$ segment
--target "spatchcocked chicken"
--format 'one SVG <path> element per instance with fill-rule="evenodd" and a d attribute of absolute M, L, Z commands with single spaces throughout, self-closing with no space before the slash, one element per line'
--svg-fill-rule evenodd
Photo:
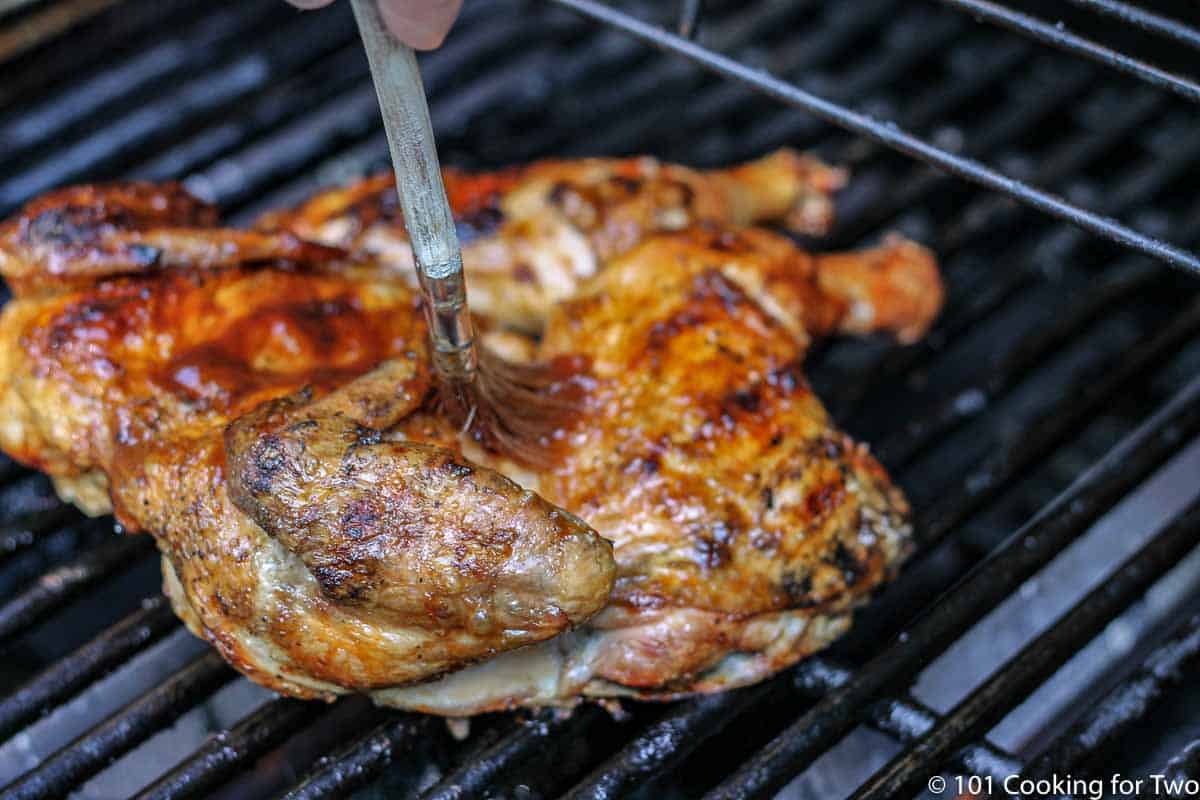
<path fill-rule="evenodd" d="M 164 587 L 179 617 L 248 677 L 279 691 L 304 698 L 366 692 L 381 704 L 454 715 L 522 705 L 567 704 L 589 695 L 663 698 L 747 684 L 795 662 L 845 631 L 854 608 L 895 571 L 910 546 L 906 501 L 868 451 L 837 431 L 800 370 L 814 337 L 885 331 L 908 343 L 924 333 L 942 303 L 941 283 L 929 252 L 897 237 L 853 254 L 814 255 L 753 224 L 772 223 L 813 234 L 825 228 L 842 174 L 808 157 L 782 152 L 733 169 L 703 172 L 641 159 L 545 163 L 489 174 L 447 173 L 473 300 L 487 343 L 512 360 L 550 362 L 580 399 L 573 421 L 557 434 L 552 463 L 532 469 L 491 452 L 440 414 L 405 237 L 389 175 L 317 196 L 293 211 L 268 215 L 252 231 L 219 227 L 214 210 L 174 185 L 123 184 L 72 188 L 42 196 L 0 229 L 0 267 L 15 295 L 0 317 L 0 445 L 15 458 L 49 473 L 61 495 L 93 515 L 113 511 L 128 531 L 152 533 L 162 553 Z"/>

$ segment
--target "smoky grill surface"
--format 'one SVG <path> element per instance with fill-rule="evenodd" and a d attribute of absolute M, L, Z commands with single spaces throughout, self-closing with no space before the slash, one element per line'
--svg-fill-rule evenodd
<path fill-rule="evenodd" d="M 913 502 L 922 552 L 833 649 L 760 686 L 675 704 L 477 718 L 461 741 L 439 720 L 378 710 L 353 697 L 330 706 L 276 698 L 248 684 L 179 627 L 159 593 L 158 566 L 149 537 L 114 538 L 111 519 L 86 520 L 58 502 L 44 477 L 0 464 L 0 783 L 4 797 L 119 797 L 317 797 L 359 791 L 378 797 L 732 797 L 848 795 L 900 754 L 859 796 L 911 795 L 939 771 L 995 776 L 1197 774 L 1200 717 L 1197 529 L 1200 462 L 1200 283 L 1174 271 L 927 168 L 545 2 L 470 2 L 447 46 L 423 60 L 444 162 L 478 169 L 542 157 L 642 153 L 702 166 L 743 160 L 783 145 L 809 149 L 854 171 L 832 235 L 809 244 L 824 251 L 875 241 L 892 229 L 926 242 L 942 259 L 949 301 L 931 339 L 904 349 L 881 341 L 833 342 L 808 358 L 809 375 L 841 426 L 874 448 Z M 387 163 L 374 95 L 348 7 L 301 15 L 277 0 L 215 4 L 194 0 L 43 0 L 0 15 L 0 216 L 55 185 L 122 177 L 180 180 L 242 221 Z M 1195 187 L 1200 170 L 1199 110 L 1178 87 L 1158 87 L 960 14 L 961 2 L 709 2 L 700 19 L 698 41 L 828 98 L 894 121 L 947 150 L 979 159 L 1154 236 L 1192 248 L 1200 237 Z M 1186 76 L 1196 56 L 1186 35 L 1164 38 L 1069 2 L 1053 4 L 1067 29 Z M 621 8 L 673 27 L 674 4 L 620 3 Z M 1142 3 L 1140 7 L 1185 18 L 1187 3 Z"/>

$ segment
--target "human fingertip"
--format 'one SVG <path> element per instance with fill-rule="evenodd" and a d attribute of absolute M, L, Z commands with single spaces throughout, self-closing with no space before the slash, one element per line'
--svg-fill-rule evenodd
<path fill-rule="evenodd" d="M 380 8 L 385 22 L 395 35 L 414 49 L 431 50 L 440 47 L 462 6 L 462 0 L 382 0 Z"/>

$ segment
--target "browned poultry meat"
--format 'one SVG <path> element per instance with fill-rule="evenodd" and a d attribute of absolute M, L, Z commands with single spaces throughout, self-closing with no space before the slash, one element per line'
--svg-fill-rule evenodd
<path fill-rule="evenodd" d="M 777 234 L 744 226 L 755 220 L 819 227 L 839 175 L 814 161 L 785 153 L 732 170 L 706 173 L 637 160 L 547 164 L 496 174 L 448 178 L 459 223 L 479 230 L 467 253 L 468 280 L 490 287 L 486 326 L 507 355 L 555 362 L 584 398 L 549 467 L 525 469 L 485 450 L 441 415 L 429 376 L 423 318 L 402 266 L 406 248 L 382 179 L 315 198 L 295 213 L 274 215 L 250 233 L 217 227 L 213 211 L 173 186 L 128 185 L 74 189 L 45 196 L 0 229 L 0 266 L 17 294 L 0 319 L 0 444 L 15 457 L 49 472 L 62 494 L 93 514 L 112 509 L 129 530 L 154 534 L 163 554 L 164 586 L 184 622 L 252 679 L 304 698 L 368 691 L 379 703 L 453 714 L 598 696 L 666 697 L 753 682 L 821 647 L 847 627 L 852 609 L 895 570 L 908 548 L 907 503 L 866 449 L 836 430 L 800 371 L 809 338 L 836 332 L 888 331 L 908 341 L 922 334 L 941 305 L 941 281 L 927 251 L 898 238 L 857 254 L 810 255 Z"/>
<path fill-rule="evenodd" d="M 812 158 L 785 151 L 726 170 L 702 172 L 649 159 L 546 161 L 481 176 L 450 170 L 445 173 L 447 191 L 456 214 L 464 261 L 469 273 L 472 310 L 528 331 L 539 331 L 552 303 L 571 296 L 582 281 L 595 274 L 599 266 L 655 233 L 677 231 L 702 221 L 741 226 L 764 220 L 780 222 L 796 232 L 822 232 L 833 216 L 829 194 L 844 183 L 844 174 Z M 304 239 L 371 253 L 409 278 L 415 274 L 391 173 L 367 179 L 345 189 L 322 193 L 294 211 L 269 214 L 259 224 L 264 231 L 288 230 Z"/>

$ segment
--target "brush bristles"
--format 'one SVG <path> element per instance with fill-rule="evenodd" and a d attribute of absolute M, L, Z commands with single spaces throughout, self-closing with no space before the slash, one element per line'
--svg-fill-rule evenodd
<path fill-rule="evenodd" d="M 442 387 L 441 396 L 446 413 L 484 447 L 529 467 L 544 468 L 552 464 L 570 429 L 584 411 L 587 392 L 583 366 L 577 359 L 560 360 L 547 364 L 513 364 L 481 347 L 475 379 L 469 383 L 458 382 Z"/>

